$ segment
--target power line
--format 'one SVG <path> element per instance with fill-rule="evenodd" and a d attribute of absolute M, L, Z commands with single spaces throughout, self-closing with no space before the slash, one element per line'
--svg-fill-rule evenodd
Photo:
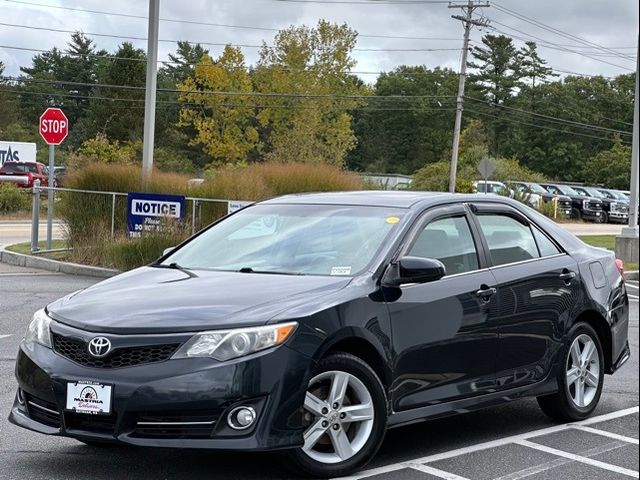
<path fill-rule="evenodd" d="M 365 48 L 356 48 L 351 49 L 354 51 L 375 52 L 422 52 L 445 51 L 459 51 L 459 48 Z M 19 28 L 58 33 L 72 34 L 78 32 L 75 30 L 70 30 L 47 27 L 40 27 L 25 25 L 0 22 L 0 26 Z M 188 43 L 193 45 L 197 44 L 209 46 L 230 46 L 238 48 L 253 48 L 274 47 L 269 45 L 241 44 L 204 42 L 185 40 Z M 112 38 L 139 41 L 147 41 L 147 37 L 128 36 L 124 35 L 108 34 L 93 32 L 81 32 L 88 36 Z M 164 43 L 177 43 L 181 41 L 176 39 L 159 39 L 158 41 Z"/>
<path fill-rule="evenodd" d="M 180 94 L 193 94 L 226 96 L 271 97 L 281 97 L 307 99 L 403 99 L 455 98 L 453 95 L 390 95 L 384 96 L 362 95 L 332 94 L 301 93 L 299 92 L 284 93 L 278 92 L 250 92 L 228 91 L 206 90 L 185 90 L 166 88 L 158 88 L 159 92 L 175 93 Z M 58 85 L 116 89 L 138 91 L 142 91 L 146 88 L 139 86 L 121 85 L 111 84 L 53 80 L 4 76 L 0 76 L 0 80 L 12 82 L 41 83 L 40 84 Z"/>
<path fill-rule="evenodd" d="M 590 59 L 626 70 L 633 70 L 623 66 L 594 56 L 590 54 L 583 53 L 564 47 L 558 45 L 543 38 L 530 34 L 511 26 L 502 23 L 491 18 L 491 22 L 505 27 L 509 29 L 527 36 L 528 38 L 519 37 L 516 35 L 502 31 L 492 26 L 490 28 L 506 35 L 524 40 L 538 40 L 542 42 L 541 47 L 548 47 L 548 45 L 553 45 L 557 51 L 558 50 L 579 55 Z"/>
<path fill-rule="evenodd" d="M 260 108 L 264 109 L 268 108 L 283 109 L 307 109 L 311 110 L 318 109 L 339 109 L 351 111 L 414 111 L 417 107 L 421 111 L 425 110 L 430 111 L 453 111 L 456 107 L 440 107 L 426 108 L 422 105 L 409 107 L 345 107 L 321 105 L 295 105 L 257 104 L 218 102 L 216 103 L 208 103 L 205 107 L 221 106 L 233 108 Z M 56 97 L 76 99 L 82 99 L 130 103 L 143 103 L 144 99 L 99 96 L 89 95 L 56 93 L 39 91 L 19 91 L 0 88 L 0 92 L 4 92 L 19 95 L 30 95 L 50 97 Z M 200 103 L 176 101 L 174 100 L 157 100 L 157 104 L 176 105 L 182 106 L 203 107 Z"/>
<path fill-rule="evenodd" d="M 546 24 L 532 18 L 509 9 L 497 3 L 493 3 L 497 10 L 512 16 L 526 22 L 539 28 L 581 44 L 590 46 L 598 49 L 602 51 L 606 51 L 625 58 L 624 55 L 609 48 L 587 40 L 572 34 L 568 33 Z"/>
<path fill-rule="evenodd" d="M 71 7 L 45 4 L 21 0 L 4 0 L 5 2 L 24 5 L 46 8 L 56 9 L 86 13 L 137 19 L 147 20 L 147 16 L 143 15 L 127 14 L 116 12 L 86 9 Z M 256 26 L 225 24 L 184 19 L 166 18 L 160 18 L 160 22 L 181 23 L 192 25 L 209 26 L 223 28 L 228 28 L 252 30 L 258 31 L 279 32 L 281 29 Z M 373 34 L 359 34 L 358 36 L 364 38 L 380 38 L 408 40 L 430 40 L 453 41 L 458 40 L 455 38 L 429 37 L 417 36 L 401 36 Z"/>
<path fill-rule="evenodd" d="M 556 128 L 538 124 L 511 119 L 508 119 L 508 122 L 551 131 L 578 136 L 606 141 L 611 141 L 611 138 L 596 136 L 598 135 L 590 135 L 585 133 L 577 132 L 569 130 L 563 130 Z M 466 111 L 472 114 L 498 119 L 503 121 L 506 120 L 502 117 L 484 112 L 481 112 L 470 109 L 466 109 Z M 621 143 L 626 144 L 631 144 L 631 142 L 621 140 Z"/>
<path fill-rule="evenodd" d="M 599 130 L 605 132 L 626 135 L 632 135 L 632 132 L 608 128 L 576 121 L 551 116 L 504 105 L 493 105 L 490 101 L 473 97 L 465 96 L 465 98 L 477 102 L 493 106 L 497 108 L 526 114 L 549 121 L 557 123 L 562 123 L 590 129 L 595 130 Z"/>
<path fill-rule="evenodd" d="M 96 54 L 86 54 L 57 50 L 58 54 L 62 56 L 74 56 L 94 58 L 119 61 L 146 62 L 146 58 L 121 57 L 109 54 L 102 55 Z M 167 60 L 160 60 L 157 62 L 167 65 L 175 65 L 207 67 L 208 66 L 215 67 L 216 65 L 210 65 L 199 62 L 186 62 Z M 22 51 L 27 51 L 37 53 L 50 53 L 51 50 L 40 49 L 7 45 L 0 45 L 0 48 Z M 383 71 L 372 71 L 344 70 L 335 73 L 346 74 L 379 75 L 392 73 Z M 283 66 L 271 66 L 268 68 L 276 68 L 287 71 L 296 72 L 302 72 L 315 73 L 308 69 L 298 68 Z M 429 72 L 403 72 L 403 75 L 429 75 Z"/>

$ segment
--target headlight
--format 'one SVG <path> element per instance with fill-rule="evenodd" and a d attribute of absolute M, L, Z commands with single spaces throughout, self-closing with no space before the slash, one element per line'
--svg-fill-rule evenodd
<path fill-rule="evenodd" d="M 613 211 L 617 211 L 619 210 L 618 203 L 616 202 L 611 202 L 610 205 L 610 210 Z"/>
<path fill-rule="evenodd" d="M 34 314 L 25 334 L 24 339 L 25 342 L 35 342 L 52 349 L 50 331 L 49 327 L 50 325 L 51 319 L 45 312 L 43 308 Z"/>
<path fill-rule="evenodd" d="M 590 200 L 586 199 L 584 199 L 583 202 L 583 209 L 589 209 L 589 204 Z"/>
<path fill-rule="evenodd" d="M 220 361 L 225 361 L 250 354 L 282 344 L 290 337 L 297 327 L 296 321 L 289 323 L 249 328 L 203 332 L 193 336 L 174 354 L 173 358 L 210 357 Z"/>

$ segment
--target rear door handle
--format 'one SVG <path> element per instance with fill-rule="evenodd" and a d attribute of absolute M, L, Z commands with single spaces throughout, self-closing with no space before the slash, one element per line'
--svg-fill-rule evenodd
<path fill-rule="evenodd" d="M 576 276 L 575 272 L 569 271 L 565 271 L 559 275 L 559 278 L 565 282 L 565 283 L 570 284 L 571 282 Z"/>
<path fill-rule="evenodd" d="M 495 287 L 488 287 L 484 284 L 476 293 L 476 295 L 486 302 L 488 302 L 492 296 L 496 294 L 497 290 Z"/>

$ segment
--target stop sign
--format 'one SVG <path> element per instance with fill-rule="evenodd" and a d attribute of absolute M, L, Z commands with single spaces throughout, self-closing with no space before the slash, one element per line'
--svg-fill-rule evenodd
<path fill-rule="evenodd" d="M 44 113 L 40 116 L 39 125 L 39 131 L 41 136 L 48 145 L 60 145 L 66 137 L 68 133 L 68 119 L 60 108 L 47 108 Z"/>

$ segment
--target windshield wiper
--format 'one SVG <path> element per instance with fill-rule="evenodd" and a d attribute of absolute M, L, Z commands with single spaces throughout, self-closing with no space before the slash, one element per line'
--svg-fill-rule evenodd
<path fill-rule="evenodd" d="M 237 271 L 241 273 L 250 273 L 263 274 L 286 275 L 304 275 L 303 273 L 295 272 L 290 272 L 270 271 L 256 270 L 251 267 L 243 267 L 238 270 Z"/>
<path fill-rule="evenodd" d="M 195 278 L 199 277 L 194 272 L 187 268 L 182 266 L 175 262 L 173 262 L 169 264 L 162 264 L 158 263 L 153 265 L 154 266 L 162 268 L 167 268 L 177 270 L 187 275 L 191 278 Z"/>

